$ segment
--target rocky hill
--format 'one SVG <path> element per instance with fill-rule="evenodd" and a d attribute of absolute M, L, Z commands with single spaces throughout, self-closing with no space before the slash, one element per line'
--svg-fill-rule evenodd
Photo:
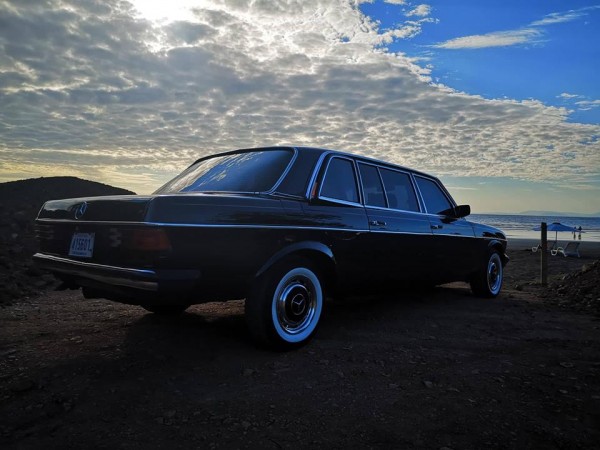
<path fill-rule="evenodd" d="M 0 183 L 0 304 L 7 303 L 21 297 L 34 294 L 38 291 L 56 283 L 52 276 L 41 272 L 32 266 L 31 257 L 37 250 L 33 225 L 36 216 L 44 202 L 55 199 L 94 196 L 135 194 L 130 191 L 95 182 L 85 180 L 74 177 L 48 177 Z"/>

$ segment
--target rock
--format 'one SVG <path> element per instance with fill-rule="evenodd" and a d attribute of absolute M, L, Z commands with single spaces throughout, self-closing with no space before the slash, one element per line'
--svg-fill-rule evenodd
<path fill-rule="evenodd" d="M 427 380 L 423 380 L 423 383 L 425 387 L 429 389 L 433 388 L 433 382 Z"/>

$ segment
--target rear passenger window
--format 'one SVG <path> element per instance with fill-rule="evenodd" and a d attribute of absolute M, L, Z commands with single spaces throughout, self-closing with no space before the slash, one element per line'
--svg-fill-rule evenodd
<path fill-rule="evenodd" d="M 359 199 L 353 163 L 349 159 L 336 158 L 332 158 L 328 166 L 319 196 L 354 203 L 359 203 Z"/>
<path fill-rule="evenodd" d="M 362 181 L 363 191 L 365 199 L 365 206 L 386 207 L 385 197 L 382 184 L 376 167 L 359 163 L 359 169 Z"/>
<path fill-rule="evenodd" d="M 428 213 L 433 214 L 437 214 L 452 207 L 451 203 L 438 185 L 434 181 L 420 177 L 415 177 L 417 184 L 422 195 Z"/>
<path fill-rule="evenodd" d="M 389 208 L 418 212 L 419 210 L 417 198 L 408 174 L 391 170 L 380 168 L 381 177 L 382 177 L 388 202 Z"/>

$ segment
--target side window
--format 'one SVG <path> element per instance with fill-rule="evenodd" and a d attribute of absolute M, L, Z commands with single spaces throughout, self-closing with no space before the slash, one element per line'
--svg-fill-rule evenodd
<path fill-rule="evenodd" d="M 329 163 L 321 189 L 320 196 L 323 197 L 340 200 L 348 202 L 359 203 L 359 199 L 353 163 L 349 159 L 336 158 L 332 158 Z"/>
<path fill-rule="evenodd" d="M 383 187 L 378 173 L 378 169 L 374 166 L 359 163 L 359 169 L 362 181 L 363 191 L 365 199 L 365 205 L 379 207 L 386 207 L 385 194 L 384 196 Z"/>
<path fill-rule="evenodd" d="M 415 177 L 417 184 L 422 195 L 428 213 L 432 214 L 436 214 L 452 207 L 452 205 L 444 193 L 434 181 L 420 177 Z"/>
<path fill-rule="evenodd" d="M 408 174 L 382 168 L 380 170 L 385 188 L 386 195 L 388 200 L 389 208 L 402 210 L 419 212 L 419 208 L 417 198 L 409 176 Z"/>

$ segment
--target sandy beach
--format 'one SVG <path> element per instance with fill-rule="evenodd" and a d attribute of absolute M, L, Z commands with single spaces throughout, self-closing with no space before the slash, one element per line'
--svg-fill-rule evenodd
<path fill-rule="evenodd" d="M 507 253 L 511 259 L 505 270 L 505 290 L 514 289 L 515 285 L 536 285 L 540 283 L 541 277 L 541 252 L 531 252 L 538 244 L 540 240 L 530 239 L 510 239 L 508 242 Z M 584 266 L 600 258 L 600 242 L 580 241 L 579 251 L 581 258 L 571 257 L 565 257 L 559 254 L 554 256 L 548 253 L 548 279 L 550 283 L 560 281 L 568 274 L 579 271 Z M 559 241 L 558 245 L 564 247 L 569 241 Z"/>
<path fill-rule="evenodd" d="M 580 242 L 579 250 L 582 257 L 589 258 L 596 258 L 600 257 L 600 242 L 583 240 L 577 241 L 558 239 L 558 245 L 564 247 L 569 242 Z M 540 241 L 539 239 L 513 238 L 508 238 L 508 247 L 507 249 L 509 253 L 516 250 L 523 250 L 527 249 L 531 250 L 532 247 L 536 247 Z M 549 242 L 553 241 L 552 238 Z"/>

